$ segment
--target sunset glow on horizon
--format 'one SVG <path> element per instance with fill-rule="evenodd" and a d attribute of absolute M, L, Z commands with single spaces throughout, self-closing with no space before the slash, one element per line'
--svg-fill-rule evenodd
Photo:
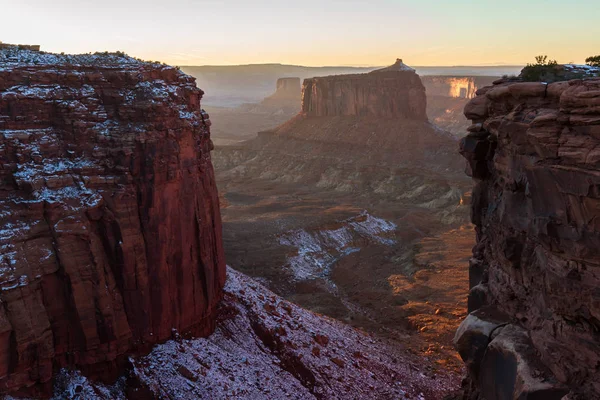
<path fill-rule="evenodd" d="M 133 56 L 148 60 L 157 60 L 176 65 L 225 65 L 275 63 L 316 66 L 388 66 L 396 57 L 402 57 L 408 65 L 419 66 L 486 65 L 521 65 L 532 61 L 535 55 L 544 54 L 563 63 L 570 62 L 583 63 L 586 57 L 600 53 L 600 8 L 596 0 L 577 0 L 569 3 L 555 0 L 503 1 L 456 1 L 432 0 L 419 2 L 399 0 L 347 1 L 331 0 L 326 2 L 314 0 L 282 2 L 259 0 L 253 1 L 209 1 L 175 0 L 168 2 L 130 0 L 95 2 L 68 0 L 47 1 L 43 0 L 0 0 L 3 19 L 0 29 L 0 40 L 9 43 L 40 44 L 45 51 L 72 53 L 121 50 Z"/>

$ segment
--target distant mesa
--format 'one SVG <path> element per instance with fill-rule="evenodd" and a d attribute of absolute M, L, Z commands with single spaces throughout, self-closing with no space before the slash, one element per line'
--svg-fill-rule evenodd
<path fill-rule="evenodd" d="M 275 93 L 272 97 L 290 98 L 294 99 L 298 99 L 301 92 L 301 81 L 299 77 L 293 77 L 289 78 L 281 78 L 277 80 L 277 88 Z"/>
<path fill-rule="evenodd" d="M 339 75 L 306 79 L 303 86 L 302 111 L 309 116 L 367 116 L 400 118 L 427 121 L 425 89 L 418 74 L 411 68 L 404 64 L 400 58 L 393 65 L 365 74 Z"/>
<path fill-rule="evenodd" d="M 361 154 L 347 157 L 368 157 L 371 163 L 374 159 L 398 165 L 399 161 L 413 166 L 417 163 L 430 166 L 432 161 L 436 168 L 460 168 L 460 161 L 455 154 L 456 143 L 449 133 L 441 130 L 429 123 L 426 109 L 427 105 L 426 90 L 418 74 L 399 59 L 392 66 L 373 72 L 308 78 L 304 80 L 302 92 L 302 109 L 298 115 L 275 129 L 273 133 L 260 133 L 256 143 L 285 153 L 297 151 L 298 143 L 315 143 L 321 150 L 310 149 L 313 155 L 318 151 L 328 155 L 343 148 L 351 152 L 357 151 Z"/>
<path fill-rule="evenodd" d="M 277 80 L 275 93 L 267 97 L 263 101 L 263 103 L 277 102 L 282 101 L 291 101 L 295 104 L 299 104 L 301 97 L 301 81 L 299 77 L 287 77 L 285 78 L 280 78 Z"/>

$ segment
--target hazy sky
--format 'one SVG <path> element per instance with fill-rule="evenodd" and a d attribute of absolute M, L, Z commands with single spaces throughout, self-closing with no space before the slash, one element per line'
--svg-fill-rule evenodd
<path fill-rule="evenodd" d="M 372 0 L 368 1 L 338 0 L 269 1 L 265 0 L 94 0 L 0 0 L 0 41 L 11 43 L 40 44 L 46 51 L 75 53 L 109 50 L 122 50 L 134 56 L 179 65 L 266 63 L 270 62 L 307 65 L 388 65 L 400 56 L 408 65 L 461 65 L 522 64 L 532 60 L 536 54 L 547 54 L 561 62 L 583 62 L 588 55 L 600 54 L 600 0 Z"/>

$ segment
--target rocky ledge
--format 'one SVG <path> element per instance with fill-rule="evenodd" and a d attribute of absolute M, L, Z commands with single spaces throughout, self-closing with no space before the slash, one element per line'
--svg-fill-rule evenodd
<path fill-rule="evenodd" d="M 0 392 L 14 392 L 30 387 L 29 393 L 50 387 L 54 368 L 77 367 L 90 374 L 115 375 L 125 355 L 170 338 L 174 329 L 183 334 L 206 335 L 214 329 L 216 308 L 225 278 L 218 199 L 210 157 L 209 117 L 199 108 L 203 92 L 196 87 L 194 79 L 169 66 L 139 61 L 122 54 L 57 55 L 7 47 L 0 54 Z"/>
<path fill-rule="evenodd" d="M 600 191 L 600 78 L 551 83 L 498 81 L 495 85 L 478 90 L 476 97 L 465 107 L 465 115 L 473 121 L 469 135 L 461 141 L 461 152 L 468 161 L 468 172 L 475 181 L 472 205 L 472 222 L 476 225 L 477 241 L 470 264 L 469 315 L 456 334 L 457 347 L 469 370 L 468 397 L 484 399 L 600 399 Z"/>

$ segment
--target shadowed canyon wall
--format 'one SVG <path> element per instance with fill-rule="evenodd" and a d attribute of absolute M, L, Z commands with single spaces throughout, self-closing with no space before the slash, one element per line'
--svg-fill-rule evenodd
<path fill-rule="evenodd" d="M 196 87 L 194 79 L 171 67 L 141 62 L 122 55 L 63 56 L 10 49 L 0 52 L 0 325 L 0 392 L 50 382 L 55 367 L 75 366 L 87 371 L 114 371 L 120 356 L 170 338 L 173 330 L 198 335 L 210 333 L 214 327 L 216 306 L 226 277 L 218 199 L 209 152 L 211 148 L 208 116 L 199 109 L 203 92 Z"/>
<path fill-rule="evenodd" d="M 473 178 L 472 222 L 476 225 L 477 241 L 470 264 L 469 315 L 457 331 L 455 343 L 468 368 L 469 376 L 468 397 L 484 399 L 563 399 L 600 399 L 600 227 L 598 221 L 600 207 L 600 78 L 552 83 L 529 83 L 501 80 L 478 91 L 478 95 L 465 107 L 465 115 L 474 122 L 461 144 L 461 152 L 468 161 L 468 172 Z"/>

